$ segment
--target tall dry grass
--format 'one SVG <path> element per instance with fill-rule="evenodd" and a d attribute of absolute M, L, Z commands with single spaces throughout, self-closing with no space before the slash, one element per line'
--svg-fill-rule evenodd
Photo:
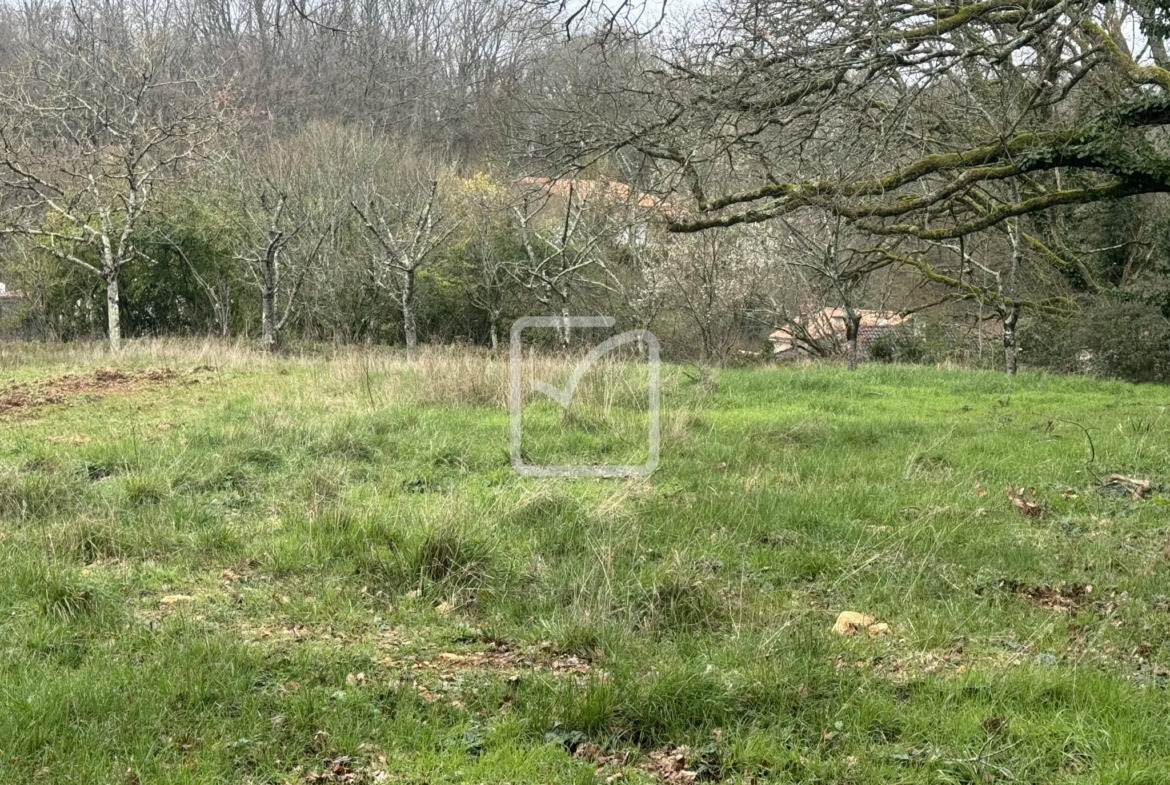
<path fill-rule="evenodd" d="M 83 341 L 60 343 L 15 341 L 0 343 L 0 369 L 10 369 L 23 366 L 98 367 L 121 367 L 160 366 L 177 367 L 202 365 L 215 368 L 232 367 L 265 366 L 281 360 L 280 356 L 268 355 L 258 350 L 253 342 L 243 338 L 228 341 L 211 338 L 152 338 L 125 341 L 121 352 L 111 353 L 105 341 Z"/>
<path fill-rule="evenodd" d="M 118 354 L 111 354 L 104 342 L 43 343 L 17 342 L 0 344 L 0 374 L 15 375 L 74 372 L 109 366 L 122 369 L 167 367 L 179 370 L 204 367 L 220 370 L 264 370 L 282 366 L 309 371 L 310 383 L 300 388 L 302 395 L 315 396 L 324 384 L 350 391 L 379 404 L 414 403 L 428 405 L 458 404 L 506 409 L 509 401 L 510 361 L 508 353 L 464 346 L 423 346 L 412 363 L 398 347 L 339 346 L 328 344 L 303 344 L 277 354 L 266 354 L 252 341 L 241 339 L 226 341 L 210 338 L 163 338 L 128 340 Z M 593 365 L 580 381 L 573 395 L 573 408 L 586 406 L 603 419 L 618 411 L 646 407 L 648 383 L 647 363 L 633 351 L 611 353 Z M 525 402 L 546 397 L 532 388 L 536 379 L 563 387 L 587 349 L 569 355 L 528 350 L 521 361 L 521 393 Z M 680 386 L 680 375 L 666 365 L 662 368 L 661 387 L 664 395 Z M 664 437 L 670 440 L 674 431 L 685 427 L 686 417 L 672 417 L 664 410 Z"/>
<path fill-rule="evenodd" d="M 379 387 L 382 394 L 425 404 L 461 404 L 507 408 L 509 400 L 510 360 L 507 354 L 462 347 L 423 347 L 416 362 L 408 362 L 402 354 L 364 350 L 353 350 L 336 356 L 330 367 L 334 377 L 343 383 Z M 605 412 L 616 406 L 645 406 L 648 376 L 645 363 L 627 355 L 599 360 L 581 379 L 573 395 L 573 401 L 598 406 Z M 520 384 L 522 399 L 526 401 L 544 395 L 533 390 L 533 382 L 539 380 L 560 386 L 565 384 L 585 352 L 574 355 L 551 354 L 527 351 L 521 363 Z M 673 383 L 673 377 L 663 373 L 663 382 Z"/>

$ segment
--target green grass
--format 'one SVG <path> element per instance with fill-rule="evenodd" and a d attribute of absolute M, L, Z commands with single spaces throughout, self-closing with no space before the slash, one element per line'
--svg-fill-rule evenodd
<path fill-rule="evenodd" d="M 1170 389 L 1080 379 L 893 366 L 772 368 L 704 375 L 664 368 L 661 468 L 648 480 L 525 479 L 509 467 L 505 361 L 481 355 L 431 353 L 415 368 L 390 355 L 344 352 L 273 361 L 227 347 L 146 344 L 113 361 L 93 351 L 27 347 L 0 352 L 0 401 L 9 383 L 36 384 L 114 364 L 127 373 L 168 365 L 179 377 L 5 411 L 0 426 L 0 782 L 121 783 L 264 783 L 329 781 L 398 782 L 648 782 L 664 777 L 655 757 L 679 748 L 699 780 L 784 783 L 1162 783 L 1170 781 L 1170 463 L 1164 416 Z M 534 397 L 526 411 L 525 451 L 534 459 L 641 461 L 645 425 L 638 369 L 611 365 L 587 376 L 569 413 Z M 891 625 L 890 635 L 839 637 L 830 630 L 842 610 L 866 612 Z M 1045 517 L 1023 516 L 1005 497 L 1005 485 L 1035 487 Z M 1113 473 L 1149 479 L 1153 491 L 1140 499 L 1105 481 Z M 537 374 L 560 383 L 555 362 Z"/>

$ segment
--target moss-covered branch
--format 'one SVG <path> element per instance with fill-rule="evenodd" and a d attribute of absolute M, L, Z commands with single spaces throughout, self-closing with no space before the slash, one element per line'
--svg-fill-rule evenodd
<path fill-rule="evenodd" d="M 1170 90 L 1170 71 L 1157 65 L 1142 66 L 1137 63 L 1130 54 L 1123 50 L 1107 31 L 1090 18 L 1081 22 L 1081 28 L 1101 49 L 1107 53 L 1111 61 L 1122 70 L 1133 83 L 1143 85 L 1154 85 Z"/>
<path fill-rule="evenodd" d="M 927 280 L 947 287 L 952 290 L 951 300 L 972 300 L 990 306 L 1020 307 L 1033 312 L 1055 315 L 1067 314 L 1076 310 L 1076 303 L 1064 297 L 1054 297 L 1041 300 L 1017 299 L 1003 296 L 1000 292 L 940 272 L 924 259 L 910 254 L 896 254 L 886 249 L 878 247 L 865 250 L 862 253 L 878 256 L 887 261 L 914 268 Z"/>
<path fill-rule="evenodd" d="M 930 229 L 914 224 L 884 224 L 862 221 L 855 222 L 856 227 L 877 235 L 904 235 L 926 240 L 952 239 L 984 230 L 1010 218 L 1042 211 L 1056 206 L 1087 203 L 1144 193 L 1167 190 L 1164 182 L 1140 180 L 1133 181 L 1115 180 L 1103 185 L 1049 192 L 1021 201 L 1002 204 L 971 220 L 935 229 Z"/>

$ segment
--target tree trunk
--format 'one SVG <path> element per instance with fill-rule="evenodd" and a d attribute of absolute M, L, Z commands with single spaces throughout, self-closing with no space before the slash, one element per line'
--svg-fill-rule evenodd
<path fill-rule="evenodd" d="M 275 288 L 270 286 L 264 286 L 262 293 L 262 346 L 265 351 L 270 353 L 275 351 L 277 343 L 275 320 Z"/>
<path fill-rule="evenodd" d="M 561 310 L 561 342 L 563 351 L 568 351 L 571 339 L 570 324 L 569 320 L 570 316 L 567 302 L 562 301 Z"/>
<path fill-rule="evenodd" d="M 1010 308 L 1002 311 L 1004 331 L 1003 338 L 1006 374 L 1013 376 L 1017 373 L 1018 353 L 1016 329 L 1021 312 L 1021 306 L 1018 301 L 1018 277 L 1023 259 L 1023 232 L 1022 227 L 1023 217 L 1016 219 L 1009 234 L 1012 250 L 1011 265 L 1009 275 L 1007 295 L 1010 303 Z M 1018 184 L 1015 188 L 1017 201 L 1021 198 Z"/>
<path fill-rule="evenodd" d="M 222 293 L 222 296 L 216 295 L 213 301 L 213 307 L 217 323 L 220 338 L 225 340 L 229 337 L 230 327 L 230 290 Z"/>
<path fill-rule="evenodd" d="M 489 315 L 490 341 L 491 348 L 494 353 L 498 348 L 499 343 L 498 330 L 498 315 L 494 312 L 490 312 Z"/>
<path fill-rule="evenodd" d="M 277 347 L 276 302 L 278 283 L 278 272 L 276 255 L 277 251 L 271 245 L 263 261 L 262 296 L 262 346 L 265 352 L 274 352 Z"/>
<path fill-rule="evenodd" d="M 983 303 L 980 301 L 977 322 L 977 352 L 980 363 L 980 365 L 983 357 L 984 330 L 983 309 Z"/>
<path fill-rule="evenodd" d="M 1003 319 L 1003 341 L 1006 373 L 1010 376 L 1017 374 L 1018 354 L 1016 328 L 1021 312 L 1021 305 L 1013 304 L 1011 308 L 1005 315 Z"/>
<path fill-rule="evenodd" d="M 409 269 L 403 272 L 403 281 L 401 295 L 401 300 L 407 356 L 408 360 L 412 362 L 417 360 L 417 327 L 413 303 L 415 288 L 415 269 Z"/>
<path fill-rule="evenodd" d="M 848 310 L 846 312 L 846 335 L 848 346 L 848 366 L 849 370 L 856 370 L 859 364 L 860 354 L 859 340 L 861 317 L 859 314 L 855 314 Z"/>
<path fill-rule="evenodd" d="M 112 352 L 117 353 L 121 346 L 121 332 L 119 298 L 119 287 L 118 272 L 116 268 L 106 270 L 107 294 L 107 316 L 109 345 Z"/>

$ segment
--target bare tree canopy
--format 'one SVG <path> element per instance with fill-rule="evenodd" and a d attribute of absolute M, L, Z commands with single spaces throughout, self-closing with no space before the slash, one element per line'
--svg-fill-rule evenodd
<path fill-rule="evenodd" d="M 1011 218 L 1056 207 L 1166 190 L 1170 163 L 1158 132 L 1170 119 L 1170 75 L 1157 37 L 1135 53 L 1134 20 L 1149 28 L 1152 18 L 1132 6 L 1048 0 L 1023 4 L 991 0 L 955 7 L 913 2 L 744 2 L 732 0 L 702 17 L 700 35 L 693 30 L 653 67 L 648 63 L 633 89 L 646 98 L 645 107 L 630 122 L 616 124 L 607 138 L 650 157 L 694 198 L 694 213 L 671 220 L 672 231 L 686 232 L 767 220 L 805 208 L 826 209 L 871 234 L 941 240 L 981 231 Z"/>
<path fill-rule="evenodd" d="M 29 28 L 23 57 L 11 65 L 0 84 L 0 181 L 14 193 L 7 201 L 3 232 L 30 238 L 44 251 L 103 278 L 106 282 L 109 338 L 113 349 L 120 343 L 119 276 L 121 268 L 143 253 L 134 238 L 161 186 L 204 150 L 219 127 L 209 68 L 190 69 L 182 45 L 164 32 L 143 29 L 127 41 L 125 26 L 112 24 L 94 11 L 73 10 L 72 16 L 62 16 L 47 38 L 33 38 L 37 30 Z"/>

